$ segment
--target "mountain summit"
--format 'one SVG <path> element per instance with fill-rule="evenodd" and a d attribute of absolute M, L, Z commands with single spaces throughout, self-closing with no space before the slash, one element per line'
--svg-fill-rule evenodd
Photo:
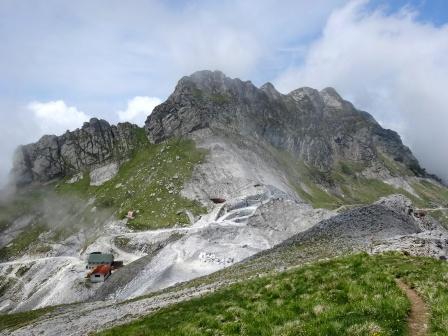
<path fill-rule="evenodd" d="M 383 156 L 399 164 L 417 176 L 425 176 L 425 172 L 407 147 L 403 145 L 400 138 L 396 132 L 383 129 L 368 113 L 358 110 L 349 102 L 342 99 L 335 89 L 329 88 L 319 91 L 309 88 L 301 88 L 284 95 L 278 92 L 270 82 L 258 88 L 249 81 L 227 78 L 222 72 L 201 71 L 181 79 L 172 95 L 162 104 L 156 107 L 146 122 L 147 135 L 151 142 L 157 143 L 172 137 L 182 137 L 201 129 L 209 129 L 215 134 L 221 134 L 231 137 L 239 137 L 270 145 L 277 149 L 288 153 L 323 172 L 329 171 L 339 162 L 347 160 L 367 166 L 381 161 Z"/>

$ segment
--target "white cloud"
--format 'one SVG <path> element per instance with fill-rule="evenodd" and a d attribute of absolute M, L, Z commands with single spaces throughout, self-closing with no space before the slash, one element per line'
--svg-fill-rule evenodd
<path fill-rule="evenodd" d="M 367 1 L 354 1 L 333 13 L 328 20 L 321 36 L 309 49 L 302 65 L 288 69 L 278 77 L 275 83 L 280 90 L 287 91 L 302 86 L 310 86 L 318 88 L 333 86 L 345 97 L 351 100 L 359 107 L 368 111 L 374 115 L 387 127 L 398 127 L 405 140 L 424 166 L 448 180 L 448 100 L 446 94 L 448 81 L 448 25 L 437 27 L 431 24 L 418 21 L 417 13 L 412 11 L 409 7 L 395 13 L 389 14 L 379 10 L 372 12 L 366 9 Z"/>
<path fill-rule="evenodd" d="M 161 99 L 155 97 L 137 96 L 128 101 L 126 110 L 117 112 L 120 121 L 127 121 L 141 125 L 144 123 L 148 115 L 150 115 L 153 109 L 158 105 L 162 103 Z"/>
<path fill-rule="evenodd" d="M 79 127 L 77 118 L 73 124 L 29 116 L 30 110 L 20 111 L 31 100 L 52 100 L 62 97 L 96 116 L 115 123 L 124 100 L 146 91 L 158 97 L 167 97 L 181 77 L 194 71 L 208 68 L 212 70 L 219 69 L 230 75 L 261 82 L 269 80 L 296 51 L 288 48 L 289 42 L 309 38 L 320 31 L 322 25 L 332 10 L 347 0 L 285 0 L 280 7 L 277 0 L 217 1 L 198 0 L 185 2 L 150 0 L 121 1 L 99 0 L 60 1 L 56 0 L 36 1 L 32 0 L 14 1 L 0 1 L 0 39 L 1 43 L 0 62 L 0 122 L 6 120 L 0 132 L 0 184 L 2 179 L 2 173 L 9 169 L 12 150 L 18 144 L 34 141 L 45 132 L 61 133 L 67 128 Z M 3 141 L 11 126 L 19 124 L 19 111 L 33 132 L 19 128 L 14 141 Z"/>
<path fill-rule="evenodd" d="M 63 133 L 67 130 L 72 130 L 81 126 L 85 122 L 89 120 L 90 116 L 74 107 L 70 106 L 67 106 L 65 102 L 61 100 L 57 100 L 57 101 L 41 102 L 36 101 L 29 103 L 27 107 L 33 114 L 37 124 L 41 131 L 41 135 L 46 134 L 54 134 L 58 135 Z"/>
<path fill-rule="evenodd" d="M 144 88 L 158 96 L 167 95 L 180 77 L 202 69 L 221 70 L 229 75 L 251 78 L 267 68 L 277 67 L 277 58 L 288 41 L 300 39 L 316 33 L 331 11 L 346 0 L 285 0 L 280 7 L 276 0 L 222 1 L 210 1 L 202 0 L 183 3 L 148 0 L 139 0 L 128 2 L 101 0 L 93 1 L 85 0 L 63 2 L 55 0 L 49 0 L 44 3 L 26 0 L 20 2 L 0 1 L 0 20 L 4 23 L 0 28 L 0 39 L 3 43 L 0 55 L 0 72 L 4 81 L 10 86 L 37 88 L 54 92 L 65 90 L 70 93 L 90 97 L 100 95 L 127 96 Z"/>

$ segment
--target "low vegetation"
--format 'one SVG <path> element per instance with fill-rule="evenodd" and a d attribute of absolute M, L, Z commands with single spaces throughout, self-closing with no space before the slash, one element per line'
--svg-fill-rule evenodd
<path fill-rule="evenodd" d="M 368 205 L 382 197 L 394 194 L 402 194 L 408 197 L 419 207 L 432 208 L 442 206 L 448 206 L 448 189 L 436 183 L 421 178 L 413 180 L 414 173 L 400 162 L 396 162 L 381 154 L 379 159 L 393 176 L 408 177 L 410 181 L 415 181 L 410 185 L 415 191 L 415 195 L 402 188 L 397 188 L 378 179 L 368 178 L 361 174 L 367 167 L 360 162 L 350 161 L 341 161 L 335 164 L 331 170 L 326 172 L 321 171 L 303 161 L 294 159 L 289 153 L 270 148 L 272 154 L 286 172 L 290 183 L 295 189 L 298 195 L 316 208 L 336 209 L 342 206 L 351 205 Z M 434 215 L 448 226 L 448 219 L 444 218 L 448 215 L 448 210 Z"/>
<path fill-rule="evenodd" d="M 38 206 L 39 201 L 42 199 L 42 195 L 46 193 L 47 189 L 43 187 L 40 189 L 32 189 L 34 188 L 25 189 L 16 193 L 5 199 L 0 201 L 0 231 L 7 229 L 13 222 L 13 221 L 22 216 L 35 210 Z"/>
<path fill-rule="evenodd" d="M 140 144 L 129 160 L 123 163 L 117 175 L 111 180 L 98 187 L 90 186 L 89 172 L 84 172 L 82 179 L 70 185 L 65 181 L 35 188 L 30 187 L 22 190 L 10 198 L 0 202 L 0 231 L 4 231 L 18 219 L 29 221 L 25 229 L 14 229 L 13 239 L 0 249 L 0 262 L 21 256 L 27 253 L 44 254 L 50 250 L 53 243 L 59 243 L 82 228 L 86 231 L 85 245 L 95 239 L 102 223 L 114 213 L 120 218 L 124 218 L 128 211 L 135 211 L 136 218 L 127 222 L 130 227 L 139 230 L 190 224 L 188 212 L 196 216 L 206 210 L 198 203 L 182 197 L 180 192 L 185 182 L 191 178 L 194 166 L 202 160 L 205 153 L 196 149 L 192 140 L 172 140 L 164 144 L 154 145 L 149 144 L 144 135 L 140 134 Z"/>
<path fill-rule="evenodd" d="M 21 256 L 25 254 L 44 255 L 51 250 L 52 244 L 61 242 L 72 234 L 78 232 L 83 229 L 85 238 L 90 237 L 95 237 L 95 231 L 98 231 L 99 225 L 112 215 L 107 211 L 93 211 L 93 206 L 88 204 L 86 201 L 70 195 L 56 195 L 53 189 L 55 186 L 47 186 L 46 188 L 32 189 L 27 196 L 18 194 L 12 199 L 7 202 L 11 205 L 8 216 L 4 216 L 8 226 L 15 225 L 11 228 L 11 232 L 8 240 L 0 250 L 0 260 L 4 261 Z M 15 212 L 10 210 L 19 209 Z"/>
<path fill-rule="evenodd" d="M 290 269 L 281 273 L 273 273 L 272 269 L 263 276 L 243 277 L 248 280 L 230 286 L 212 294 L 168 307 L 137 321 L 102 332 L 101 335 L 316 335 L 407 335 L 407 315 L 409 311 L 409 302 L 396 285 L 394 279 L 399 278 L 417 291 L 426 301 L 431 311 L 430 326 L 430 335 L 447 335 L 448 329 L 446 318 L 448 314 L 448 264 L 444 261 L 423 257 L 413 257 L 398 253 L 388 253 L 379 255 L 358 254 L 336 258 Z M 0 316 L 0 330 L 15 329 L 28 324 L 55 308 L 49 308 Z M 216 280 L 222 280 L 230 273 L 222 273 Z"/>
<path fill-rule="evenodd" d="M 448 189 L 440 185 L 434 183 L 427 180 L 422 179 L 415 182 L 411 184 L 413 189 L 419 194 L 419 198 L 415 197 L 412 195 L 409 196 L 412 200 L 416 206 L 423 208 L 437 209 L 440 208 L 442 209 L 428 212 L 430 215 L 437 220 L 447 228 L 448 228 Z"/>
<path fill-rule="evenodd" d="M 357 254 L 319 262 L 301 267 L 235 284 L 212 294 L 168 307 L 135 322 L 104 331 L 99 335 L 359 335 L 407 335 L 407 318 L 410 308 L 409 301 L 395 283 L 395 279 L 399 278 L 417 291 L 426 301 L 431 311 L 430 326 L 430 335 L 447 335 L 448 325 L 446 318 L 448 314 L 448 264 L 442 261 L 424 257 L 413 257 L 398 253 L 387 253 L 380 255 Z"/>
<path fill-rule="evenodd" d="M 377 200 L 381 197 L 396 193 L 409 194 L 405 190 L 396 188 L 377 179 L 371 179 L 364 177 L 359 174 L 365 167 L 356 162 L 339 162 L 330 172 L 322 172 L 302 161 L 296 161 L 287 154 L 284 153 L 279 156 L 289 171 L 290 181 L 301 198 L 313 205 L 316 208 L 336 209 L 344 205 L 356 205 L 369 204 Z"/>
<path fill-rule="evenodd" d="M 13 239 L 0 249 L 0 262 L 23 254 L 27 252 L 38 252 L 49 248 L 37 239 L 45 230 L 45 226 L 39 220 L 38 214 L 42 199 L 44 198 L 49 188 L 43 187 L 39 189 L 30 188 L 22 190 L 1 201 L 0 204 L 0 232 L 12 227 L 16 220 L 22 219 L 30 222 L 26 229 L 21 231 L 12 228 Z"/>
<path fill-rule="evenodd" d="M 0 315 L 0 331 L 7 330 L 5 329 L 12 330 L 17 329 L 23 326 L 27 325 L 31 323 L 35 320 L 50 312 L 54 311 L 55 307 L 50 307 L 46 308 L 39 309 L 23 312 L 15 313 L 4 315 Z"/>
<path fill-rule="evenodd" d="M 400 161 L 393 160 L 391 159 L 386 155 L 382 153 L 379 153 L 379 158 L 383 165 L 388 169 L 392 176 L 414 176 L 415 172 L 408 167 L 407 167 Z"/>
<path fill-rule="evenodd" d="M 446 228 L 448 228 L 448 210 L 444 209 L 446 210 L 431 211 L 430 215 L 441 223 Z"/>
<path fill-rule="evenodd" d="M 396 252 L 390 252 L 381 255 L 356 254 L 324 260 L 301 266 L 294 266 L 293 261 L 288 259 L 290 269 L 278 273 L 274 272 L 275 267 L 266 268 L 264 275 L 248 275 L 254 263 L 236 265 L 232 268 L 246 267 L 246 276 L 237 278 L 238 282 L 223 288 L 211 294 L 169 306 L 136 321 L 101 332 L 98 335 L 190 335 L 361 335 L 407 335 L 407 319 L 410 309 L 410 302 L 396 284 L 395 279 L 399 279 L 418 292 L 428 305 L 430 312 L 429 335 L 440 336 L 448 334 L 448 262 L 426 257 L 415 257 Z M 33 311 L 0 316 L 0 330 L 15 329 L 30 323 L 55 309 L 51 307 Z M 222 281 L 231 274 L 226 268 L 213 281 Z M 197 278 L 194 282 L 197 286 L 201 280 Z"/>
<path fill-rule="evenodd" d="M 44 243 L 37 241 L 40 234 L 46 231 L 46 228 L 42 225 L 38 224 L 34 224 L 27 228 L 23 231 L 7 245 L 0 249 L 0 260 L 7 260 L 15 256 L 21 255 L 27 252 L 34 253 L 38 253 L 48 251 L 48 247 Z"/>
<path fill-rule="evenodd" d="M 414 257 L 408 256 L 396 254 L 386 254 L 378 258 L 388 272 L 403 279 L 406 283 L 412 287 L 421 295 L 428 305 L 431 313 L 430 320 L 430 330 L 429 335 L 440 336 L 448 334 L 448 262 L 425 257 Z"/>
<path fill-rule="evenodd" d="M 115 177 L 100 186 L 90 186 L 89 173 L 85 172 L 81 180 L 73 184 L 61 183 L 58 187 L 59 193 L 76 193 L 83 198 L 95 198 L 95 204 L 102 208 L 110 208 L 116 210 L 119 218 L 124 218 L 129 211 L 135 211 L 135 219 L 129 221 L 128 225 L 137 230 L 161 228 L 176 225 L 184 225 L 189 224 L 188 211 L 195 215 L 201 214 L 204 210 L 198 202 L 189 200 L 180 195 L 183 185 L 191 177 L 194 166 L 203 160 L 204 153 L 196 149 L 192 140 L 186 140 L 175 139 L 163 144 L 153 145 L 148 143 L 140 147 L 129 160 L 123 164 Z"/>
<path fill-rule="evenodd" d="M 0 276 L 0 297 L 2 297 L 7 291 L 10 287 L 14 286 L 17 281 L 17 279 L 13 277 L 7 276 L 2 276 L 4 275 Z"/>

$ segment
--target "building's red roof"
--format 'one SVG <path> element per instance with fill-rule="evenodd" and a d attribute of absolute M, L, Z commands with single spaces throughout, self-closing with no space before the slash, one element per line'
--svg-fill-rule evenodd
<path fill-rule="evenodd" d="M 98 265 L 91 273 L 91 274 L 98 273 L 105 275 L 109 274 L 111 271 L 111 266 L 109 265 Z"/>

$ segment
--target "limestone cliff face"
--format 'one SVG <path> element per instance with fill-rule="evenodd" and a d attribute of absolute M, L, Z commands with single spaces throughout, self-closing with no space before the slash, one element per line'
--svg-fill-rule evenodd
<path fill-rule="evenodd" d="M 106 121 L 93 118 L 79 129 L 59 136 L 53 135 L 45 135 L 36 143 L 21 146 L 16 150 L 13 160 L 12 176 L 15 183 L 20 186 L 36 182 L 43 182 L 73 174 L 114 161 L 119 161 L 127 156 L 134 148 L 137 143 L 137 132 L 138 126 L 128 123 L 120 123 L 116 126 L 112 126 Z"/>
<path fill-rule="evenodd" d="M 425 175 L 424 171 L 410 151 L 403 143 L 396 132 L 384 129 L 368 113 L 358 110 L 350 102 L 343 100 L 333 88 L 327 88 L 321 91 L 309 88 L 301 88 L 284 95 L 278 92 L 272 84 L 268 83 L 258 88 L 248 81 L 228 78 L 221 72 L 201 71 L 181 79 L 172 95 L 163 104 L 159 105 L 146 120 L 146 129 L 149 140 L 156 143 L 171 137 L 184 136 L 198 129 L 209 129 L 216 133 L 223 133 L 266 143 L 287 152 L 322 171 L 327 171 L 339 161 L 348 160 L 369 165 L 383 155 L 401 164 L 416 175 Z"/>

